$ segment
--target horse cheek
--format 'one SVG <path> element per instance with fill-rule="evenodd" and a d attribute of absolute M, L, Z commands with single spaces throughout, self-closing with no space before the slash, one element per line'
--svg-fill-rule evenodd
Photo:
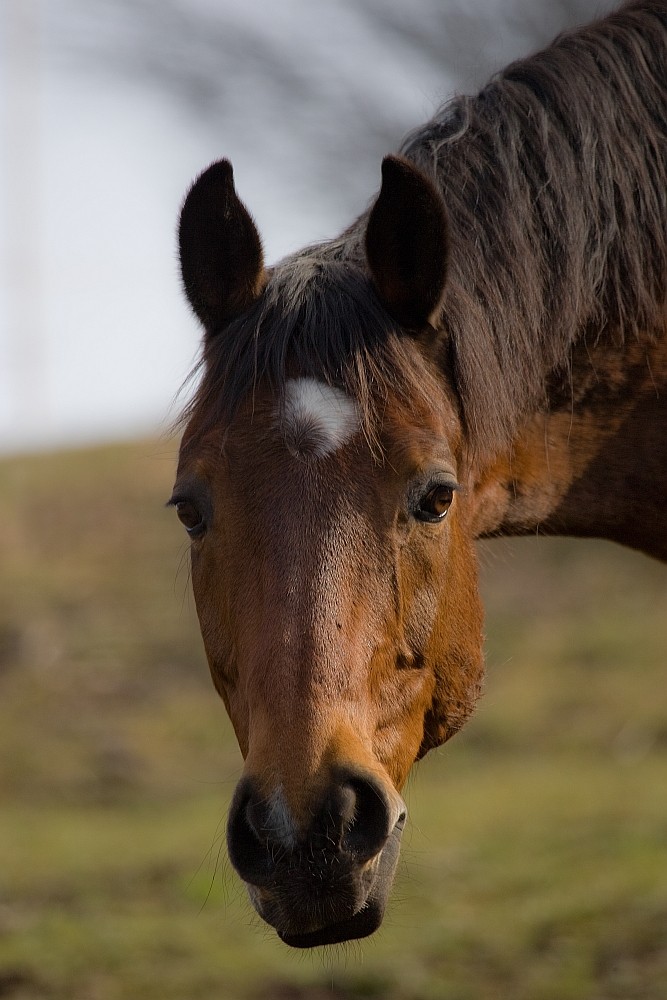
<path fill-rule="evenodd" d="M 213 684 L 223 703 L 234 729 L 243 757 L 247 755 L 249 722 L 247 701 L 238 682 L 238 672 L 231 620 L 227 582 L 213 554 L 215 546 L 199 549 L 193 548 L 191 555 L 191 570 L 192 588 L 205 651 Z M 215 586 L 210 586 L 210 581 L 215 581 Z"/>
<path fill-rule="evenodd" d="M 428 658 L 433 665 L 435 680 L 433 700 L 425 718 L 423 742 L 419 752 L 420 757 L 431 749 L 444 743 L 460 729 L 472 713 L 481 694 L 484 674 L 483 641 L 483 611 L 478 587 L 476 555 L 473 544 L 455 529 L 452 536 L 437 618 L 433 630 Z"/>

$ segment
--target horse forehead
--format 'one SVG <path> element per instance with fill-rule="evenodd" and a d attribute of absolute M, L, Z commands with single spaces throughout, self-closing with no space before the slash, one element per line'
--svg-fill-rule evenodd
<path fill-rule="evenodd" d="M 274 416 L 279 425 L 287 449 L 295 457 L 317 459 L 325 458 L 345 445 L 359 431 L 361 423 L 357 402 L 341 389 L 312 377 L 300 377 L 287 379 L 280 401 L 276 404 Z"/>

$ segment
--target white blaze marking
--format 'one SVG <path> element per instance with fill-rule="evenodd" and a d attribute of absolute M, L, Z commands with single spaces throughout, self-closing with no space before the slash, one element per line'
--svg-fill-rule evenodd
<path fill-rule="evenodd" d="M 302 377 L 286 381 L 281 416 L 287 446 L 293 453 L 321 458 L 336 450 L 348 441 L 359 428 L 359 416 L 356 403 L 340 389 L 310 377 Z"/>

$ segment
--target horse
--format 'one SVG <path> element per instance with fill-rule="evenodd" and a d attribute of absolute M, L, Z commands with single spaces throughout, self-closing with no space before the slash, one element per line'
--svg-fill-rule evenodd
<path fill-rule="evenodd" d="M 382 924 L 407 818 L 401 790 L 415 761 L 453 737 L 473 712 L 483 681 L 483 613 L 478 590 L 475 542 L 482 537 L 537 534 L 601 537 L 667 560 L 667 1 L 633 0 L 599 22 L 560 36 L 544 51 L 508 66 L 476 96 L 457 96 L 382 162 L 381 185 L 369 208 L 340 235 L 266 267 L 257 226 L 235 191 L 232 167 L 225 159 L 206 168 L 189 190 L 180 215 L 179 246 L 184 291 L 204 330 L 200 381 L 186 412 L 172 503 L 190 538 L 192 587 L 212 679 L 231 719 L 245 763 L 227 817 L 227 850 L 258 914 L 292 947 L 305 948 L 365 937 Z"/>

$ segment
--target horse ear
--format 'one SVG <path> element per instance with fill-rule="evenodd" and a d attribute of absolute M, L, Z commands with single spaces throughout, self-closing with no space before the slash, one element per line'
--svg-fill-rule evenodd
<path fill-rule="evenodd" d="M 190 189 L 182 208 L 179 227 L 179 245 L 181 269 L 185 292 L 193 310 L 210 333 L 242 311 L 260 294 L 265 280 L 261 240 L 251 216 L 236 194 L 231 163 L 225 159 L 213 164 L 199 176 Z"/>
<path fill-rule="evenodd" d="M 441 195 L 432 181 L 408 160 L 389 155 L 382 162 L 382 187 L 370 213 L 366 234 L 366 256 L 377 293 L 388 312 L 401 324 L 412 330 L 418 330 L 435 321 L 443 296 L 446 278 L 448 242 L 446 209 Z"/>

